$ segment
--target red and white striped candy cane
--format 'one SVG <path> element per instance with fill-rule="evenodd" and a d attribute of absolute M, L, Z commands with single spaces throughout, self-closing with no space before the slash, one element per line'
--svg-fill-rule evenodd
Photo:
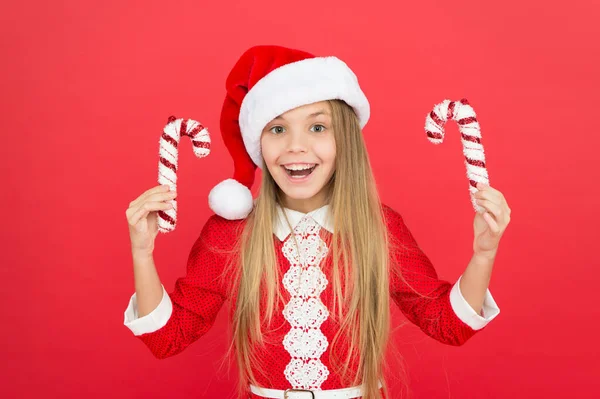
<path fill-rule="evenodd" d="M 210 152 L 210 138 L 208 130 L 198 122 L 190 119 L 177 119 L 173 116 L 170 116 L 161 136 L 159 152 L 159 165 L 158 184 L 168 184 L 171 191 L 176 191 L 177 187 L 178 147 L 181 136 L 189 136 L 192 141 L 194 154 L 199 158 L 206 157 Z M 177 202 L 174 198 L 171 202 L 174 208 L 158 211 L 158 228 L 160 232 L 165 233 L 175 230 L 177 218 Z"/>
<path fill-rule="evenodd" d="M 482 213 L 485 209 L 477 204 L 474 195 L 478 190 L 476 187 L 477 183 L 483 183 L 489 186 L 489 178 L 485 163 L 484 147 L 481 142 L 481 137 L 480 126 L 476 118 L 476 114 L 465 98 L 458 101 L 454 101 L 446 100 L 434 106 L 433 110 L 427 115 L 425 125 L 425 130 L 427 134 L 428 140 L 434 144 L 439 144 L 443 142 L 444 136 L 444 124 L 451 119 L 457 122 L 461 136 L 467 174 L 469 181 L 469 188 L 471 200 L 474 210 Z"/>

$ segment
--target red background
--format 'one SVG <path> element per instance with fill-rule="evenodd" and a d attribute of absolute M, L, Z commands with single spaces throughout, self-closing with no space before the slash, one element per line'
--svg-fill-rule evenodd
<path fill-rule="evenodd" d="M 232 174 L 232 163 L 219 135 L 218 123 L 227 73 L 244 50 L 255 44 L 278 44 L 344 59 L 356 73 L 372 105 L 372 117 L 364 132 L 383 201 L 399 211 L 442 278 L 455 282 L 472 256 L 473 218 L 457 126 L 448 123 L 446 142 L 436 147 L 427 141 L 423 128 L 426 114 L 440 100 L 469 98 L 481 124 L 491 185 L 503 192 L 514 213 L 501 243 L 490 288 L 502 312 L 485 330 L 460 347 L 444 346 L 410 325 L 396 336 L 408 364 L 412 398 L 589 398 L 598 396 L 598 265 L 599 190 L 597 100 L 599 60 L 599 3 L 592 1 L 460 1 L 370 2 L 326 1 L 278 2 L 121 1 L 85 2 L 71 0 L 59 2 L 4 2 L 0 19 L 3 160 L 1 272 L 0 384 L 5 398 L 121 398 L 226 397 L 237 374 L 216 370 L 225 346 L 225 311 L 208 334 L 177 357 L 159 362 L 122 323 L 124 310 L 134 287 L 125 209 L 134 198 L 156 184 L 160 132 L 170 114 L 197 119 L 212 132 L 213 152 L 207 159 L 195 160 L 188 140 L 180 148 L 178 229 L 157 239 L 155 258 L 163 284 L 171 291 L 176 278 L 184 273 L 188 252 L 210 213 L 206 198 L 211 187 Z"/>

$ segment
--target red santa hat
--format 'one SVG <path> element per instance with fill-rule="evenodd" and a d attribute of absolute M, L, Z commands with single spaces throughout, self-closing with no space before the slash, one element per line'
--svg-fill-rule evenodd
<path fill-rule="evenodd" d="M 358 117 L 361 128 L 365 126 L 370 116 L 369 102 L 360 87 L 356 75 L 344 62 L 334 56 L 318 57 L 303 51 L 272 45 L 262 45 L 250 48 L 239 59 L 229 74 L 226 81 L 226 95 L 221 114 L 220 127 L 223 140 L 234 161 L 234 169 L 233 178 L 222 181 L 213 188 L 209 194 L 209 206 L 216 214 L 231 220 L 246 218 L 253 208 L 253 198 L 250 190 L 254 181 L 256 167 L 263 168 L 260 141 L 262 130 L 274 118 L 290 110 L 300 106 L 330 99 L 341 99 L 353 108 Z"/>

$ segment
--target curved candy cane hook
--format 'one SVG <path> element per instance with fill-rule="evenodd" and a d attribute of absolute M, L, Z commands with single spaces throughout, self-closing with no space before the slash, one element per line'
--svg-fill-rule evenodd
<path fill-rule="evenodd" d="M 457 102 L 455 101 L 445 100 L 434 106 L 433 110 L 427 115 L 425 125 L 425 131 L 429 141 L 435 144 L 439 144 L 443 142 L 444 136 L 444 124 L 451 119 L 457 122 L 461 135 L 461 139 L 463 146 L 467 176 L 469 180 L 469 188 L 471 200 L 474 210 L 482 213 L 485 209 L 477 204 L 474 195 L 478 190 L 476 187 L 477 183 L 483 183 L 489 186 L 489 178 L 485 163 L 484 147 L 481 143 L 481 137 L 480 126 L 476 118 L 476 114 L 465 98 Z"/>
<path fill-rule="evenodd" d="M 210 138 L 208 130 L 198 122 L 190 119 L 177 119 L 173 116 L 170 116 L 160 139 L 158 184 L 168 184 L 171 191 L 176 191 L 178 156 L 178 147 L 181 136 L 189 136 L 192 141 L 194 154 L 199 158 L 206 157 L 210 152 Z M 166 233 L 174 230 L 176 225 L 177 217 L 177 202 L 175 198 L 171 202 L 174 208 L 158 211 L 158 228 L 159 232 Z"/>

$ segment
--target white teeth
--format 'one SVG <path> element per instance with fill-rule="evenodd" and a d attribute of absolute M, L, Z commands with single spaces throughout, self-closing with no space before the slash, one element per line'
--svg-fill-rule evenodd
<path fill-rule="evenodd" d="M 302 170 L 311 169 L 316 164 L 308 164 L 310 165 L 304 164 L 291 164 L 283 167 L 287 168 L 285 169 L 294 170 Z"/>

